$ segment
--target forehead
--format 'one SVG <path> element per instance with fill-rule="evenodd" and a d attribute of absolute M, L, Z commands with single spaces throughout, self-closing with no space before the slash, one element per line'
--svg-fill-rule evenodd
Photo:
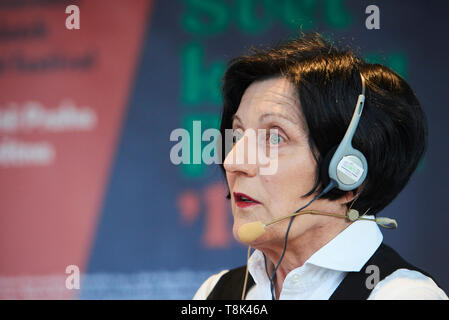
<path fill-rule="evenodd" d="M 237 113 L 243 115 L 247 113 L 253 115 L 269 112 L 271 113 L 283 115 L 289 118 L 294 122 L 299 124 L 301 121 L 301 115 L 299 99 L 296 88 L 291 82 L 284 78 L 279 77 L 258 81 L 253 83 L 247 88 L 242 97 Z"/>

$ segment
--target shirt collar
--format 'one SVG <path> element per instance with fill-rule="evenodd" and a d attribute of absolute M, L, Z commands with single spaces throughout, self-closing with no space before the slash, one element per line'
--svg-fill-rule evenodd
<path fill-rule="evenodd" d="M 361 269 L 379 247 L 383 240 L 383 236 L 376 223 L 364 220 L 358 220 L 351 224 L 333 239 L 312 255 L 306 262 L 307 263 L 329 269 L 352 272 L 361 270 Z M 366 218 L 374 219 L 376 217 L 367 215 Z"/>
<path fill-rule="evenodd" d="M 351 272 L 358 271 L 362 268 L 377 249 L 383 241 L 383 236 L 376 223 L 371 222 L 364 220 L 359 220 L 352 223 L 329 242 L 313 254 L 305 263 L 332 270 Z M 263 255 L 259 250 L 255 250 L 248 261 L 248 269 L 256 283 L 261 279 L 266 278 L 266 273 Z M 364 217 L 374 219 L 374 216 L 367 215 Z"/>

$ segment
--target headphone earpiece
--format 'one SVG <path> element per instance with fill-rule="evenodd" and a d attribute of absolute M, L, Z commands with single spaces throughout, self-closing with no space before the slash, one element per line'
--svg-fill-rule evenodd
<path fill-rule="evenodd" d="M 344 191 L 354 190 L 362 184 L 366 178 L 368 169 L 367 161 L 364 155 L 359 151 L 351 147 L 353 146 L 342 147 L 340 145 L 332 158 L 329 165 L 329 177 L 338 184 L 337 188 Z"/>

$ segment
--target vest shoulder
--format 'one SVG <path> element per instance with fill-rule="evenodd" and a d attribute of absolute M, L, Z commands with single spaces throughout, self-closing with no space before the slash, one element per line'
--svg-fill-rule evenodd
<path fill-rule="evenodd" d="M 349 272 L 331 296 L 330 300 L 343 300 L 352 299 L 356 300 L 361 299 L 367 299 L 370 295 L 374 287 L 367 285 L 367 282 L 373 273 L 377 272 L 376 278 L 381 281 L 400 269 L 404 269 L 417 271 L 430 278 L 433 279 L 428 273 L 406 261 L 401 255 L 388 245 L 382 243 L 376 251 L 361 269 L 359 272 Z"/>
<path fill-rule="evenodd" d="M 205 300 L 213 289 L 223 274 L 229 271 L 230 270 L 223 270 L 218 273 L 214 274 L 213 274 L 206 279 L 201 285 L 199 289 L 198 289 L 193 298 L 193 300 Z"/>
<path fill-rule="evenodd" d="M 381 278 L 384 279 L 393 273 L 400 269 L 406 269 L 410 271 L 416 271 L 432 279 L 433 278 L 429 273 L 418 267 L 410 263 L 402 257 L 399 253 L 389 246 L 385 244 L 381 244 L 379 249 L 372 258 L 374 264 L 377 262 L 381 262 L 385 269 L 383 273 L 381 272 Z M 368 265 L 370 261 L 366 264 Z"/>
<path fill-rule="evenodd" d="M 416 270 L 402 269 L 398 269 L 377 284 L 371 293 L 368 299 L 371 300 L 413 300 L 417 299 L 422 300 L 448 300 L 448 298 L 444 291 L 437 285 L 433 279 Z"/>
<path fill-rule="evenodd" d="M 237 300 L 241 298 L 241 294 L 243 289 L 243 285 L 246 269 L 246 265 L 245 265 L 230 270 L 222 275 L 206 299 L 211 300 Z M 252 282 L 252 278 L 248 274 L 248 282 Z"/>

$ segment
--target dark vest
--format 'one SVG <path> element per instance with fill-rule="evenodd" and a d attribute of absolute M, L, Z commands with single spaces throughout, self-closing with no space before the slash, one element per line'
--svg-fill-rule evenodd
<path fill-rule="evenodd" d="M 405 261 L 398 253 L 388 246 L 382 243 L 373 255 L 361 269 L 359 272 L 348 272 L 344 279 L 330 297 L 330 300 L 364 300 L 368 298 L 372 290 L 368 289 L 366 285 L 366 281 L 370 273 L 366 273 L 366 268 L 370 265 L 378 266 L 380 274 L 379 278 L 380 282 L 395 271 L 402 268 L 418 271 L 431 278 L 429 274 L 414 266 Z M 240 300 L 243 288 L 246 266 L 242 266 L 231 270 L 223 275 L 219 280 L 211 292 L 208 296 L 207 300 L 220 300 L 224 299 L 231 300 Z M 253 279 L 249 273 L 246 294 L 255 283 Z"/>

